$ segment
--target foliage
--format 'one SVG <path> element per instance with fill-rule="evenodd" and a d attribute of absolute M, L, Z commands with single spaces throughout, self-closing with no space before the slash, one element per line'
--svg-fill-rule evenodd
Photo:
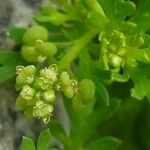
<path fill-rule="evenodd" d="M 54 148 L 52 141 L 54 137 L 63 145 L 64 150 L 97 150 L 101 149 L 106 150 L 115 150 L 121 144 L 120 140 L 109 135 L 102 136 L 99 131 L 99 126 L 114 115 L 119 108 L 121 102 L 131 99 L 143 100 L 145 99 L 150 100 L 150 81 L 149 77 L 150 61 L 150 8 L 150 0 L 141 0 L 136 4 L 129 0 L 77 0 L 73 1 L 61 0 L 51 0 L 52 6 L 48 5 L 43 5 L 38 13 L 33 16 L 34 19 L 38 24 L 27 29 L 15 28 L 9 29 L 9 35 L 21 48 L 19 53 L 4 52 L 0 55 L 1 69 L 0 77 L 5 76 L 0 83 L 14 76 L 14 72 L 15 66 L 17 71 L 16 86 L 20 93 L 16 103 L 16 107 L 30 117 L 42 118 L 45 123 L 48 123 L 49 130 L 43 131 L 39 137 L 37 145 L 37 150 L 48 149 L 47 142 L 51 143 L 50 149 Z M 71 126 L 68 134 L 62 125 L 56 121 L 57 119 L 52 116 L 55 100 L 58 94 L 59 92 L 62 96 L 64 105 L 67 111 L 71 122 Z M 30 138 L 24 137 L 22 146 L 24 150 L 29 149 L 34 150 L 36 147 Z M 22 57 L 27 62 L 23 63 Z M 17 57 L 21 54 L 22 58 Z M 47 140 L 51 138 L 51 142 Z M 128 149 L 132 149 L 131 145 Z"/>

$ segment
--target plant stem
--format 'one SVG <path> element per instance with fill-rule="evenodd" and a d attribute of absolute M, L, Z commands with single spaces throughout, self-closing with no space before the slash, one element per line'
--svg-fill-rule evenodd
<path fill-rule="evenodd" d="M 73 60 L 77 57 L 79 53 L 87 44 L 92 38 L 96 35 L 97 31 L 93 30 L 87 33 L 83 36 L 74 42 L 75 43 L 73 47 L 71 48 L 70 49 L 70 50 L 58 63 L 59 70 L 61 71 L 66 68 L 68 68 Z"/>

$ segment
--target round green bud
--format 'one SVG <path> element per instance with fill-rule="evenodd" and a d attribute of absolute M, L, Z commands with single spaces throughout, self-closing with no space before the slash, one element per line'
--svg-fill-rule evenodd
<path fill-rule="evenodd" d="M 53 89 L 50 89 L 46 91 L 43 93 L 43 100 L 45 103 L 52 104 L 55 102 L 56 98 L 55 93 Z"/>
<path fill-rule="evenodd" d="M 41 46 L 38 45 L 39 48 L 36 49 L 37 53 L 38 53 L 43 56 L 47 56 L 45 57 L 50 58 L 57 52 L 57 46 L 56 48 L 55 44 L 48 42 L 43 43 Z"/>
<path fill-rule="evenodd" d="M 89 79 L 83 79 L 83 80 L 79 82 L 79 88 L 80 92 L 79 90 L 80 94 L 79 92 L 82 102 L 86 104 L 94 100 L 95 94 L 95 85 L 93 81 Z"/>
<path fill-rule="evenodd" d="M 64 71 L 63 71 L 60 76 L 60 83 L 62 87 L 69 86 L 70 84 L 70 77 L 68 72 Z"/>
<path fill-rule="evenodd" d="M 68 98 L 73 98 L 73 97 L 75 93 L 74 88 L 70 85 L 63 87 L 62 92 L 63 90 L 64 95 Z"/>
<path fill-rule="evenodd" d="M 123 60 L 120 56 L 113 54 L 111 54 L 109 58 L 110 60 L 109 61 L 111 65 L 115 68 L 117 68 L 121 67 Z"/>
<path fill-rule="evenodd" d="M 32 62 L 37 62 L 38 54 L 35 52 L 34 47 L 28 46 L 23 46 L 21 50 L 22 57 L 27 61 Z"/>
<path fill-rule="evenodd" d="M 21 92 L 20 91 L 20 95 L 23 99 L 27 100 L 31 100 L 33 97 L 35 93 L 35 90 L 28 85 L 24 85 L 26 86 L 23 86 L 23 88 Z"/>
<path fill-rule="evenodd" d="M 26 107 L 26 100 L 19 96 L 16 100 L 15 105 L 16 109 L 20 110 L 21 111 L 25 109 Z"/>
<path fill-rule="evenodd" d="M 41 26 L 34 26 L 29 28 L 25 31 L 25 32 L 23 36 L 23 42 L 27 45 L 34 46 L 36 41 L 39 40 L 46 41 L 48 38 L 48 31 L 46 30 L 47 29 Z"/>

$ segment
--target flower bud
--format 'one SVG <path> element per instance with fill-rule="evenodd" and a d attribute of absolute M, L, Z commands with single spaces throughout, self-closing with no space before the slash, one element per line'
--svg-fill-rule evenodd
<path fill-rule="evenodd" d="M 60 76 L 60 83 L 62 87 L 69 86 L 70 84 L 70 77 L 68 72 L 64 71 L 63 71 Z"/>
<path fill-rule="evenodd" d="M 43 93 L 43 100 L 45 103 L 52 104 L 55 102 L 56 98 L 55 93 L 53 89 L 50 89 L 46 91 Z"/>
<path fill-rule="evenodd" d="M 21 92 L 20 91 L 20 95 L 23 99 L 27 100 L 31 100 L 33 97 L 35 93 L 35 90 L 28 85 L 24 85 L 26 86 L 23 86 L 23 88 Z"/>
<path fill-rule="evenodd" d="M 40 77 L 39 79 L 38 76 L 35 80 L 33 85 L 34 89 L 39 90 L 45 90 L 52 86 L 50 82 L 49 84 L 49 81 L 47 79 Z"/>
<path fill-rule="evenodd" d="M 35 52 L 34 47 L 28 46 L 23 46 L 21 50 L 22 57 L 27 61 L 32 62 L 37 62 L 38 54 Z"/>
<path fill-rule="evenodd" d="M 62 89 L 62 90 L 64 94 L 67 98 L 73 98 L 73 97 L 75 93 L 74 88 L 70 85 L 66 86 Z"/>
<path fill-rule="evenodd" d="M 24 70 L 25 70 L 26 75 L 34 75 L 36 73 L 36 69 L 34 65 L 28 65 L 30 66 L 26 66 Z"/>
<path fill-rule="evenodd" d="M 44 122 L 44 123 L 48 123 L 50 119 L 51 113 L 52 113 L 54 108 L 53 105 L 51 105 L 47 104 L 42 101 L 37 101 L 36 105 L 37 106 L 33 107 L 33 116 L 38 118 L 42 118 Z"/>
<path fill-rule="evenodd" d="M 113 54 L 111 56 L 110 54 L 109 60 L 110 64 L 115 68 L 117 68 L 121 67 L 123 60 L 120 56 Z"/>
<path fill-rule="evenodd" d="M 55 44 L 48 42 L 44 42 L 46 43 L 40 44 L 42 45 L 38 44 L 38 48 L 36 50 L 37 53 L 39 53 L 39 55 L 46 56 L 47 58 L 51 58 L 57 51 L 57 46 L 56 48 Z"/>
<path fill-rule="evenodd" d="M 16 78 L 16 83 L 18 88 L 22 88 L 22 86 L 26 85 L 24 84 L 29 84 L 29 85 L 33 83 L 36 70 L 35 66 L 31 65 L 25 67 L 23 66 L 17 66 L 16 69 L 18 76 Z"/>
<path fill-rule="evenodd" d="M 50 82 L 48 83 L 52 84 L 57 81 L 57 75 L 54 71 L 54 70 L 46 68 L 41 70 L 40 71 L 40 75 L 41 77 L 40 78 L 46 82 Z"/>

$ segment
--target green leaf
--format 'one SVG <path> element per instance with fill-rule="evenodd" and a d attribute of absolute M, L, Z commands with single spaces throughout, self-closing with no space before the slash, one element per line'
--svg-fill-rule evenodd
<path fill-rule="evenodd" d="M 114 137 L 109 136 L 107 137 L 103 137 L 98 139 L 94 141 L 89 144 L 87 150 L 117 150 L 118 147 L 121 143 L 121 141 Z"/>
<path fill-rule="evenodd" d="M 48 150 L 48 147 L 52 136 L 49 130 L 50 129 L 45 129 L 47 130 L 43 130 L 40 134 L 38 138 L 37 145 L 37 150 Z"/>
<path fill-rule="evenodd" d="M 22 42 L 22 38 L 25 31 L 25 28 L 13 27 L 9 29 L 8 30 L 8 36 L 15 41 L 16 44 L 21 44 Z"/>
<path fill-rule="evenodd" d="M 59 140 L 63 142 L 65 142 L 66 138 L 66 134 L 64 129 L 61 124 L 55 121 L 53 121 L 49 124 L 49 128 L 53 136 L 57 138 Z"/>
<path fill-rule="evenodd" d="M 107 0 L 98 0 L 98 1 L 101 5 L 105 13 L 108 18 L 115 21 L 116 23 L 116 20 L 120 20 L 120 21 L 125 19 L 127 17 L 131 16 L 135 13 L 135 9 L 136 7 L 134 3 L 130 1 L 120 0 L 113 0 L 115 1 Z"/>
<path fill-rule="evenodd" d="M 149 7 L 150 5 L 150 1 L 148 0 L 142 0 L 140 1 L 139 2 L 139 6 L 138 4 L 137 10 L 134 16 L 131 20 L 138 24 L 138 26 L 140 29 L 141 30 L 145 32 L 150 31 L 150 20 L 149 22 L 150 18 L 150 11 Z"/>
<path fill-rule="evenodd" d="M 101 6 L 97 1 L 98 0 L 87 0 L 86 3 L 89 8 L 93 11 L 97 12 L 101 15 L 105 17 L 105 14 Z"/>
<path fill-rule="evenodd" d="M 35 150 L 35 147 L 34 143 L 32 139 L 27 137 L 23 137 L 22 145 L 21 146 L 21 150 Z"/>
<path fill-rule="evenodd" d="M 118 71 L 112 70 L 111 73 L 111 77 L 112 81 L 122 82 L 126 82 L 130 79 L 129 78 L 127 75 L 123 74 L 119 74 Z"/>
<path fill-rule="evenodd" d="M 34 19 L 39 22 L 50 22 L 55 25 L 60 25 L 64 23 L 66 21 L 70 20 L 71 18 L 72 17 L 68 15 L 60 12 L 49 7 L 45 6 L 46 7 L 43 7 L 42 11 L 34 16 Z"/>
<path fill-rule="evenodd" d="M 91 11 L 91 12 L 88 13 L 87 18 L 87 24 L 89 24 L 89 26 L 95 27 L 93 26 L 97 27 L 102 30 L 103 29 L 107 28 L 107 26 L 109 22 L 107 18 L 96 12 Z"/>
<path fill-rule="evenodd" d="M 97 125 L 103 121 L 110 118 L 118 109 L 120 105 L 120 100 L 114 99 L 113 99 L 110 101 L 110 105 L 108 106 L 103 105 L 98 107 L 99 108 L 95 109 L 89 117 L 88 120 L 89 128 L 90 126 L 93 127 Z"/>
<path fill-rule="evenodd" d="M 86 138 L 88 136 L 93 133 L 93 129 L 97 129 L 95 128 L 102 122 L 108 119 L 114 115 L 118 109 L 120 105 L 120 101 L 116 99 L 111 99 L 110 104 L 109 106 L 104 105 L 100 106 L 93 111 L 88 117 L 86 121 L 86 125 L 84 125 L 82 131 L 84 133 L 81 133 L 83 137 L 81 138 Z"/>
<path fill-rule="evenodd" d="M 5 50 L 1 51 L 0 52 L 0 84 L 1 84 L 9 79 L 11 79 L 16 73 L 16 66 L 24 63 L 24 61 L 21 56 L 20 53 L 16 52 L 4 51 Z"/>
<path fill-rule="evenodd" d="M 150 68 L 149 64 L 138 63 L 137 67 L 135 68 L 126 67 L 125 70 L 130 77 L 133 82 L 133 86 L 131 90 L 131 96 L 139 100 L 143 100 L 145 96 L 146 97 L 150 100 L 150 78 L 149 80 L 150 74 Z"/>

